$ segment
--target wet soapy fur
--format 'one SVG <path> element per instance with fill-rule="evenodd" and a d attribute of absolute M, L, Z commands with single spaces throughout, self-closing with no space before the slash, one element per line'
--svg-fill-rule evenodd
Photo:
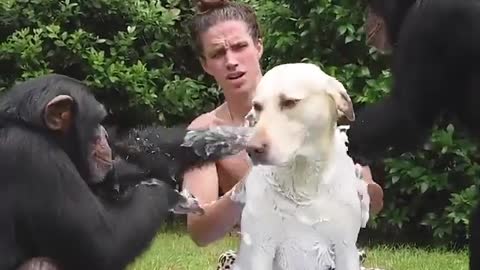
<path fill-rule="evenodd" d="M 354 163 L 347 154 L 345 130 L 342 126 L 335 131 L 331 156 L 328 162 L 320 160 L 309 160 L 300 156 L 283 166 L 257 165 L 253 167 L 245 182 L 245 206 L 242 216 L 242 240 L 240 249 L 233 270 L 252 269 L 272 269 L 276 270 L 299 269 L 325 270 L 332 269 L 361 269 L 356 246 L 357 236 L 360 228 L 366 226 L 369 216 L 369 198 L 365 183 L 359 179 Z M 362 200 L 358 197 L 362 194 Z"/>

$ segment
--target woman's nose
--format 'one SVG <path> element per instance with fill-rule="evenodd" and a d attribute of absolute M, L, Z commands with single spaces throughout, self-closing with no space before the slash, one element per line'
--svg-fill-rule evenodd
<path fill-rule="evenodd" d="M 226 58 L 226 66 L 228 70 L 233 70 L 238 66 L 238 62 L 236 58 L 235 54 L 229 51 L 228 50 L 225 56 Z"/>

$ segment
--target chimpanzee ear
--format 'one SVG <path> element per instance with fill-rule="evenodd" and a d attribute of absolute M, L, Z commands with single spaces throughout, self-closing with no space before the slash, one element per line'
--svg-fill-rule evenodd
<path fill-rule="evenodd" d="M 72 112 L 73 102 L 74 102 L 72 97 L 67 95 L 58 95 L 49 101 L 45 109 L 44 116 L 44 120 L 46 125 L 49 129 L 57 131 L 66 132 L 71 125 L 72 119 Z"/>

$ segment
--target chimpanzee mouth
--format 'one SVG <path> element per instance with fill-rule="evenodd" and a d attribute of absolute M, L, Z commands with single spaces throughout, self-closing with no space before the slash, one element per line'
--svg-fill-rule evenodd
<path fill-rule="evenodd" d="M 236 73 L 229 74 L 227 77 L 228 80 L 235 80 L 240 78 L 244 76 L 246 72 L 234 72 Z"/>
<path fill-rule="evenodd" d="M 111 159 L 103 157 L 97 154 L 94 154 L 94 157 L 96 161 L 100 164 L 109 166 L 113 164 L 113 161 Z"/>

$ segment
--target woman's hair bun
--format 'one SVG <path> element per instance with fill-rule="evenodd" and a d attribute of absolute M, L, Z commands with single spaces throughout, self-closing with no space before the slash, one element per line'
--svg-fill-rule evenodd
<path fill-rule="evenodd" d="M 230 1 L 228 0 L 195 0 L 197 9 L 200 13 L 208 12 L 210 10 L 221 7 L 225 5 Z"/>

